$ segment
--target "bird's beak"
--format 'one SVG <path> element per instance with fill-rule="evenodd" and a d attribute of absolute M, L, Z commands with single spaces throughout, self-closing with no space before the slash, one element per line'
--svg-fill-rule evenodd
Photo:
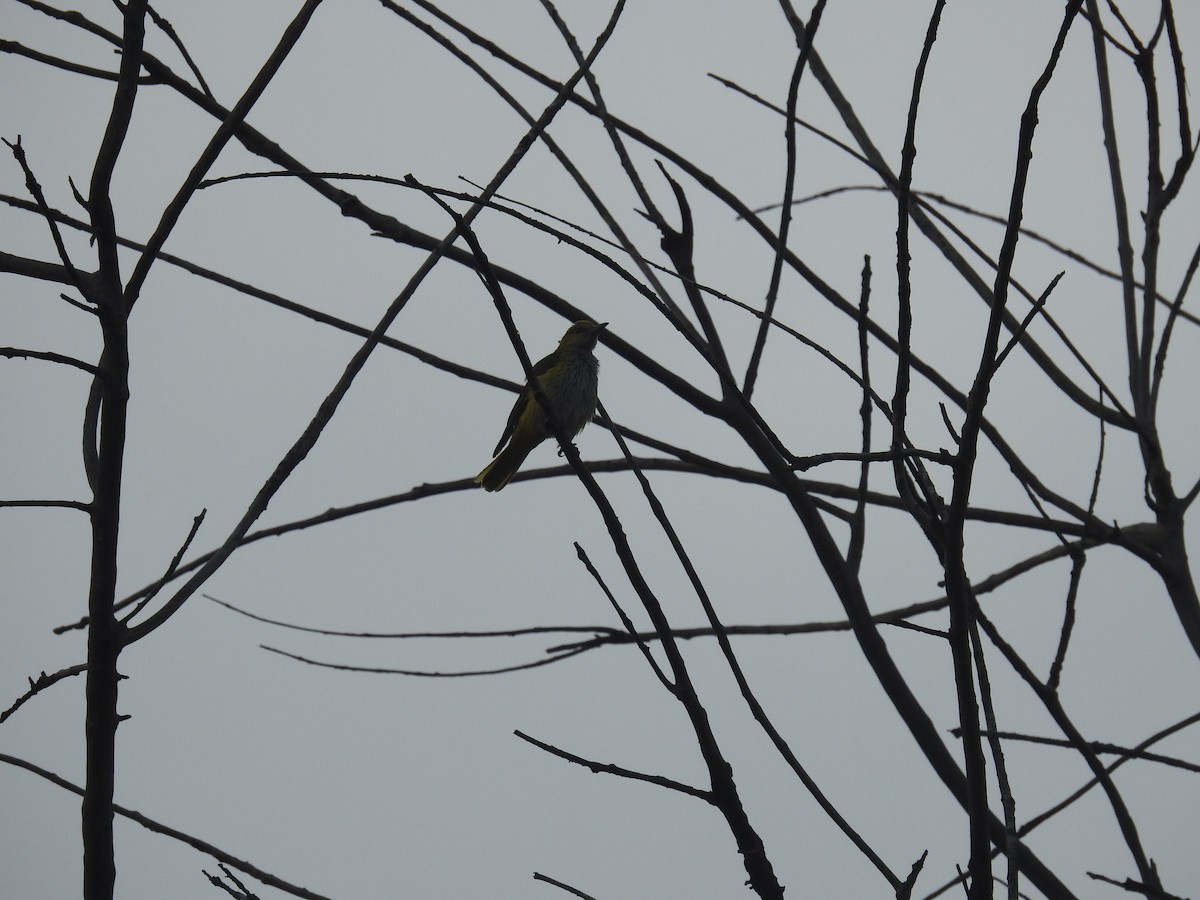
<path fill-rule="evenodd" d="M 592 330 L 594 332 L 599 332 L 607 328 L 609 323 L 604 322 L 602 323 L 597 323 Z"/>

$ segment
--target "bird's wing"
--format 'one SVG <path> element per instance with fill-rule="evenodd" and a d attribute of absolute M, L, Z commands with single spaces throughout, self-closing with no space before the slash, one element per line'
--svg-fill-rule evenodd
<path fill-rule="evenodd" d="M 519 393 L 510 413 L 501 437 L 493 452 L 493 456 L 498 455 L 505 444 L 513 434 L 517 423 L 527 403 L 531 401 L 535 402 L 530 388 L 527 384 Z M 555 353 L 552 352 L 537 362 L 533 368 L 533 372 L 539 379 L 548 372 L 555 362 Z"/>

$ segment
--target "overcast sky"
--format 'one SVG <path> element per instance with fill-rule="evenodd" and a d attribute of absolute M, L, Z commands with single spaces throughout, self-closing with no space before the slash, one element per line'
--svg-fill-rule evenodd
<path fill-rule="evenodd" d="M 313 668 L 259 646 L 349 665 L 458 673 L 535 661 L 570 634 L 468 641 L 335 639 L 251 621 L 197 594 L 167 625 L 123 654 L 116 801 L 329 898 L 566 897 L 531 877 L 537 870 L 601 899 L 747 897 L 741 860 L 718 812 L 694 798 L 567 764 L 517 739 L 514 729 L 590 759 L 706 787 L 687 720 L 634 648 L 599 649 L 551 666 L 486 678 L 419 678 Z M 203 592 L 268 619 L 357 633 L 620 625 L 571 546 L 579 541 L 636 622 L 646 625 L 597 512 L 575 478 L 517 482 L 496 496 L 466 489 L 259 542 L 236 552 Z M 339 377 L 361 340 L 159 261 L 131 320 L 131 391 L 118 594 L 125 597 L 161 576 L 202 509 L 207 515 L 186 560 L 218 546 Z M 327 0 L 247 121 L 312 170 L 383 175 L 461 191 L 489 182 L 527 128 L 484 82 L 418 30 L 372 1 Z M 797 49 L 777 4 L 631 0 L 595 69 L 611 111 L 689 159 L 755 208 L 779 202 L 786 168 L 781 118 L 709 76 L 711 72 L 782 105 Z M 896 873 L 930 851 L 915 896 L 926 896 L 968 862 L 966 817 L 916 748 L 847 632 L 738 639 L 735 646 L 757 695 L 814 778 Z M 316 445 L 255 528 L 473 475 L 489 460 L 512 396 L 379 348 Z M 280 178 L 217 184 L 194 197 L 164 249 L 197 265 L 369 328 L 427 256 L 379 237 L 301 184 Z M 1055 39 L 1061 3 L 950 0 L 928 70 L 914 185 L 996 215 L 1008 209 L 1020 114 Z M 1088 739 L 1131 745 L 1196 711 L 1198 665 L 1159 582 L 1127 553 L 1103 548 L 1089 555 L 1062 699 Z M 661 473 L 650 477 L 727 625 L 834 621 L 844 614 L 797 522 L 774 492 L 700 476 Z M 747 805 L 789 897 L 887 897 L 891 891 L 793 778 L 752 721 L 713 642 L 684 647 Z M 32 677 L 85 661 L 84 632 L 51 633 L 85 614 L 90 532 L 80 511 L 2 508 L 0 707 L 9 707 Z M 1026 206 L 1027 226 L 1112 269 L 1117 255 L 1089 31 L 1077 21 L 1043 104 Z M 816 39 L 822 58 L 888 161 L 898 170 L 912 80 L 932 4 L 831 0 Z M 79 450 L 87 375 L 45 362 L 0 359 L 0 498 L 88 500 Z M 8 53 L 0 54 L 0 137 L 21 142 L 51 205 L 81 217 L 67 178 L 86 190 L 113 87 Z M 476 227 L 491 260 L 539 282 L 712 394 L 717 378 L 636 291 L 593 259 L 509 217 L 488 211 Z M 0 894 L 24 898 L 75 897 L 81 882 L 78 798 L 22 770 L 0 766 Z M 118 231 L 144 241 L 219 123 L 164 86 L 143 86 L 113 187 Z M 853 189 L 797 207 L 790 245 L 828 284 L 857 301 L 864 255 L 872 257 L 872 308 L 894 332 L 896 210 L 890 194 Z M 1016 352 L 997 381 L 989 414 L 1050 487 L 1086 507 L 1100 442 L 1099 429 Z M 796 454 L 859 449 L 858 388 L 815 352 L 773 336 L 754 401 Z M 446 359 L 518 381 L 521 368 L 478 277 L 443 260 L 388 333 Z M 231 107 L 263 64 L 299 3 L 159 2 L 220 103 Z M 1034 242 L 1022 242 L 1016 273 L 1035 295 L 1066 270 L 1047 307 L 1110 386 L 1127 396 L 1119 285 Z M 977 364 L 987 311 L 933 247 L 913 236 L 914 348 L 965 389 Z M 1135 762 L 1118 778 L 1169 891 L 1200 893 L 1196 773 Z M 601 401 L 620 423 L 730 464 L 757 467 L 746 446 L 601 346 Z M 1128 896 L 1085 875 L 1137 876 L 1105 803 L 1096 791 L 1029 840 L 1080 897 Z M 757 235 L 670 165 L 694 205 L 698 279 L 741 302 L 762 306 L 774 256 Z M 98 359 L 96 320 L 57 298 L 63 287 L 0 274 L 0 344 Z M 33 699 L 0 728 L 0 750 L 83 783 L 83 677 L 74 677 Z M 862 582 L 876 612 L 939 597 L 941 572 L 931 548 L 903 515 L 872 512 Z M 125 900 L 224 897 L 200 872 L 217 870 L 211 857 L 119 819 L 117 895 Z M 571 106 L 550 128 L 648 259 L 667 262 L 602 128 Z M 1069 567 L 1062 560 L 987 598 L 986 610 L 1044 675 L 1055 654 Z M 574 72 L 572 57 L 537 1 L 440 5 L 514 55 L 560 80 Z M 674 625 L 703 625 L 703 613 L 629 473 L 600 476 Z M 1180 323 L 1161 403 L 1167 456 L 1184 490 L 1196 479 L 1197 330 Z M 949 743 L 957 718 L 946 642 L 911 630 L 888 629 L 888 646 Z M 610 237 L 586 198 L 540 145 L 501 187 L 502 195 Z M 1088 779 L 1084 763 L 1064 749 L 1008 745 L 1021 823 L 1057 802 Z M 4 0 L 0 38 L 111 72 L 118 60 L 104 40 Z M 857 330 L 794 274 L 783 277 L 778 317 L 857 367 Z M 1135 441 L 1115 430 L 1107 436 L 1099 518 L 1127 525 L 1148 520 Z M 826 141 L 801 131 L 795 196 L 880 184 L 868 169 Z M 1144 101 L 1128 60 L 1110 52 L 1133 217 L 1144 205 Z M 969 574 L 977 580 L 1055 544 L 1054 536 L 977 525 L 968 531 Z M 1174 297 L 1196 243 L 1200 193 L 1187 186 L 1164 224 L 1162 292 Z M 375 209 L 440 238 L 453 224 L 426 196 L 396 186 L 344 184 Z M 1060 737 L 1043 708 L 992 653 L 1002 729 Z M 44 221 L 0 205 L 0 250 L 55 262 Z M 995 453 L 984 452 L 974 499 L 983 506 L 1035 512 Z M 568 323 L 512 290 L 508 297 L 531 356 L 549 351 Z M 922 448 L 950 447 L 936 391 L 920 382 L 911 401 L 911 437 Z M 713 300 L 735 370 L 745 367 L 758 320 Z M 536 115 L 553 95 L 480 50 L 467 48 Z M 801 118 L 849 142 L 834 108 L 807 73 L 798 98 Z M 607 4 L 566 0 L 558 6 L 586 51 L 609 18 Z M 634 163 L 670 220 L 677 215 L 654 155 L 638 147 Z M 275 169 L 231 143 L 213 176 Z M 586 460 L 618 457 L 612 436 L 592 426 L 576 442 Z M 994 257 L 1003 229 L 959 213 L 955 219 Z M 1193 72 L 1200 14 L 1187 2 L 1175 14 Z M 1192 728 L 1154 748 L 1200 764 L 1200 737 Z M 9 154 L 0 155 L 0 194 L 25 198 L 24 175 Z M 120 30 L 112 3 L 84 0 L 69 5 L 106 28 Z M 146 47 L 192 81 L 177 49 L 152 27 Z M 1143 38 L 1153 32 L 1157 3 L 1122 6 Z M 1082 385 L 1081 371 L 1040 321 L 1031 329 Z M 78 267 L 96 268 L 86 237 L 66 232 Z M 891 358 L 873 348 L 880 393 L 890 394 Z M 856 467 L 814 469 L 811 477 L 853 483 Z M 887 466 L 872 474 L 872 488 L 895 490 Z M 544 445 L 528 466 L 558 461 Z"/>

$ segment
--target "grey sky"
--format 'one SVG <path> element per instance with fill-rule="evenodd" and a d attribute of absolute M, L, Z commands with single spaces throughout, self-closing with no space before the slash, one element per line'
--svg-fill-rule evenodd
<path fill-rule="evenodd" d="M 568 765 L 515 738 L 514 728 L 579 755 L 703 787 L 705 774 L 685 719 L 634 649 L 601 649 L 552 666 L 492 678 L 422 679 L 316 669 L 259 649 L 259 644 L 350 665 L 459 672 L 531 661 L 567 637 L 399 642 L 308 636 L 248 620 L 196 595 L 167 626 L 123 654 L 117 801 L 330 898 L 566 897 L 530 877 L 537 870 L 601 898 L 747 897 L 743 865 L 717 811 L 692 798 Z M 646 625 L 594 507 L 573 476 L 435 496 L 242 548 L 203 591 L 268 618 L 345 631 L 452 631 L 619 623 L 571 547 L 581 543 L 640 626 Z M 218 545 L 330 389 L 361 341 L 158 262 L 131 321 L 131 411 L 122 524 L 120 594 L 130 594 L 161 575 L 202 508 L 208 515 L 187 559 Z M 385 175 L 463 191 L 489 180 L 526 128 L 473 73 L 376 2 L 328 0 L 248 121 L 313 170 Z M 632 0 L 596 70 L 611 110 L 686 156 L 755 207 L 779 202 L 784 173 L 783 120 L 707 76 L 714 72 L 782 105 L 796 49 L 777 5 Z M 915 896 L 924 896 L 967 864 L 966 817 L 920 755 L 847 632 L 735 642 L 758 697 L 823 789 L 899 874 L 930 850 Z M 471 477 L 487 462 L 512 396 L 378 349 L 314 449 L 255 527 L 268 527 L 422 485 Z M 265 290 L 370 328 L 426 255 L 380 238 L 298 183 L 267 179 L 217 184 L 194 197 L 165 250 Z M 1007 210 L 1020 113 L 1055 38 L 1062 4 L 950 2 L 926 78 L 914 184 L 996 215 Z M 1089 739 L 1131 744 L 1195 711 L 1197 664 L 1158 580 L 1126 554 L 1109 548 L 1090 555 L 1061 697 Z M 651 479 L 727 624 L 827 621 L 844 616 L 797 522 L 773 492 L 696 475 L 653 474 Z M 713 643 L 684 645 L 748 807 L 789 896 L 887 897 L 888 886 L 823 815 L 754 726 Z M 89 532 L 79 511 L 2 508 L 0 708 L 19 696 L 29 677 L 84 661 L 84 633 L 50 633 L 85 614 Z M 1087 23 L 1077 22 L 1043 105 L 1025 214 L 1027 226 L 1113 268 L 1115 242 Z M 0 498 L 88 499 L 78 448 L 87 375 L 52 363 L 0 359 Z M 888 160 L 898 168 L 912 77 L 932 4 L 832 0 L 816 39 L 820 53 Z M 66 179 L 86 187 L 112 87 L 0 53 L 0 136 L 22 143 L 52 205 L 80 216 Z M 577 251 L 495 212 L 483 214 L 476 230 L 492 261 L 540 281 L 709 393 L 717 381 L 675 331 L 618 277 Z M 76 896 L 81 882 L 78 799 L 24 771 L 0 767 L 0 893 L 25 899 Z M 873 258 L 873 307 L 894 331 L 896 209 L 891 195 L 864 189 L 797 206 L 791 245 L 825 280 L 856 301 L 864 254 Z M 144 240 L 218 124 L 164 87 L 143 87 L 114 193 L 119 232 Z M 1001 372 L 989 413 L 1050 486 L 1086 506 L 1099 430 L 1015 352 Z M 787 338 L 771 337 L 755 402 L 798 455 L 859 448 L 858 389 L 829 363 Z M 476 275 L 443 260 L 389 333 L 453 361 L 517 381 L 521 368 Z M 222 103 L 232 105 L 267 57 L 298 3 L 160 3 Z M 1024 241 L 1015 273 L 1036 294 L 1067 269 L 1047 308 L 1109 384 L 1127 395 L 1119 285 Z M 987 311 L 928 243 L 913 235 L 915 347 L 966 388 L 977 364 Z M 1200 792 L 1194 773 L 1135 762 L 1118 777 L 1169 890 L 1197 893 L 1200 869 L 1193 847 Z M 733 465 L 756 465 L 744 445 L 601 346 L 601 401 L 619 422 Z M 1123 896 L 1083 874 L 1136 875 L 1104 800 L 1094 793 L 1029 840 L 1080 897 Z M 761 306 L 773 259 L 764 242 L 670 166 L 696 213 L 698 279 L 745 303 Z M 0 343 L 96 359 L 100 345 L 94 319 L 56 298 L 63 286 L 0 274 Z M 117 895 L 125 900 L 214 898 L 212 858 L 119 820 Z M 38 695 L 0 728 L 0 750 L 83 782 L 83 677 Z M 941 572 L 927 543 L 903 515 L 872 512 L 863 581 L 875 612 L 938 597 Z M 984 608 L 1044 675 L 1055 652 L 1069 568 L 1062 560 L 987 598 Z M 601 127 L 569 106 L 550 128 L 650 260 L 665 261 Z M 674 625 L 700 626 L 704 619 L 631 474 L 600 476 Z M 538 2 L 442 4 L 443 8 L 543 71 L 564 79 L 574 64 Z M 1196 328 L 1179 324 L 1162 399 L 1168 455 L 1185 489 L 1196 477 Z M 1070 751 L 1011 743 L 1005 750 L 1022 822 L 1084 783 L 1086 768 Z M 888 645 L 942 731 L 957 725 L 950 660 L 943 640 L 890 628 Z M 598 232 L 604 225 L 543 147 L 535 147 L 500 193 Z M 106 44 L 13 2 L 3 2 L 0 37 L 111 71 L 117 59 Z M 781 288 L 778 318 L 857 366 L 855 327 L 790 272 Z M 1124 524 L 1147 521 L 1135 441 L 1109 433 L 1099 517 Z M 839 150 L 801 131 L 796 197 L 879 181 Z M 1127 61 L 1111 54 L 1134 223 L 1144 203 L 1141 94 Z M 968 529 L 969 574 L 980 579 L 1056 542 L 976 524 Z M 1174 296 L 1196 242 L 1196 185 L 1178 198 L 1164 229 L 1162 291 Z M 440 237 L 452 223 L 426 196 L 394 186 L 344 185 L 379 210 Z M 1002 728 L 1059 737 L 1042 708 L 991 652 Z M 0 250 L 55 261 L 43 220 L 0 204 Z M 1035 513 L 996 454 L 982 454 L 974 498 L 982 505 Z M 564 322 L 513 291 L 508 296 L 532 357 L 550 350 Z M 928 449 L 950 446 L 934 390 L 919 382 L 910 403 L 912 439 Z M 713 300 L 736 370 L 745 366 L 758 320 Z M 558 7 L 587 49 L 609 14 L 606 6 L 574 0 Z M 837 114 L 806 73 L 799 115 L 848 141 Z M 478 51 L 474 54 L 537 115 L 552 95 Z M 650 152 L 637 148 L 635 164 L 672 222 L 675 208 Z M 592 426 L 576 442 L 588 460 L 619 456 L 610 434 Z M 273 169 L 231 144 L 212 175 Z M 0 154 L 0 193 L 24 198 L 24 176 L 9 154 Z M 1193 728 L 1154 749 L 1198 763 L 1200 739 Z M 1003 229 L 960 214 L 955 218 L 994 256 Z M 1196 7 L 1176 8 L 1185 54 L 1200 42 Z M 109 29 L 120 25 L 111 3 L 83 0 L 72 6 Z M 1081 384 L 1089 384 L 1040 321 L 1030 329 Z M 871 360 L 881 392 L 890 393 L 894 361 L 876 344 Z M 1156 3 L 1123 4 L 1140 35 L 1152 32 Z M 89 271 L 96 265 L 85 236 L 67 231 L 70 251 Z M 185 65 L 160 33 L 147 46 L 183 74 Z M 852 484 L 857 469 L 838 463 L 809 474 Z M 872 488 L 894 491 L 889 466 L 872 473 Z M 527 467 L 557 462 L 546 444 Z"/>

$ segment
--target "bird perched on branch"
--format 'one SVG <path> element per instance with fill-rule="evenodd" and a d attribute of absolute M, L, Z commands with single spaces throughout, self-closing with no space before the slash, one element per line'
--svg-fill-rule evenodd
<path fill-rule="evenodd" d="M 599 336 L 607 324 L 583 320 L 570 325 L 557 348 L 534 365 L 533 370 L 543 394 L 550 404 L 554 420 L 566 437 L 572 437 L 580 432 L 592 418 L 596 409 L 598 389 L 598 362 L 593 352 Z M 494 451 L 495 458 L 473 480 L 489 492 L 504 488 L 533 449 L 546 439 L 554 436 L 543 408 L 528 383 L 520 393 L 510 414 L 502 436 Z"/>

